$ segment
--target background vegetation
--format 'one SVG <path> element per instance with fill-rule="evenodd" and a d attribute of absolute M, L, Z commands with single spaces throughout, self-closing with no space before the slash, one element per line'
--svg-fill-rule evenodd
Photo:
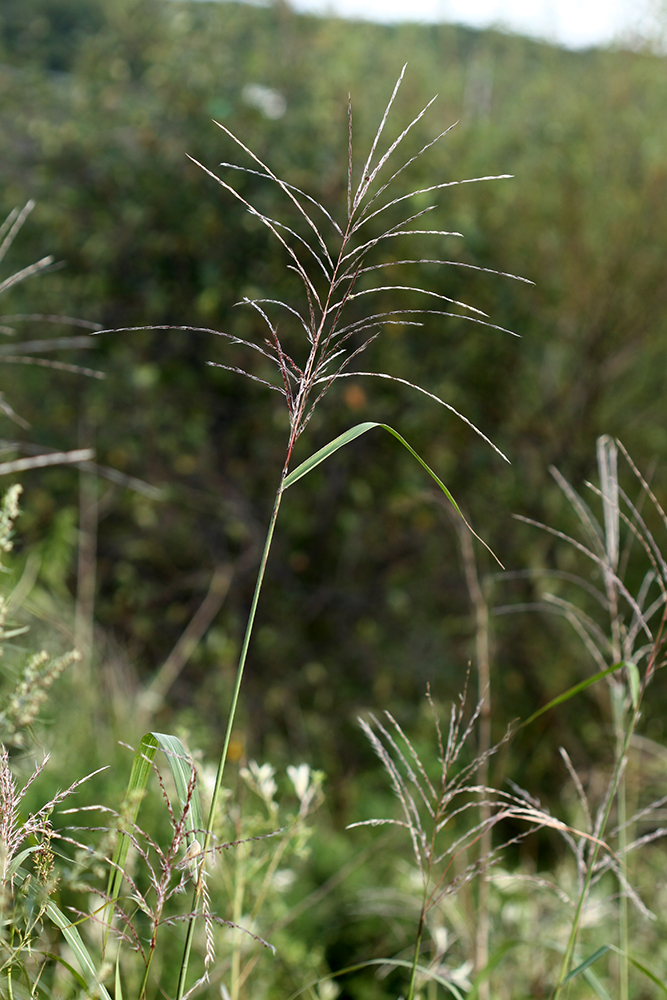
<path fill-rule="evenodd" d="M 480 307 L 523 339 L 434 318 L 421 329 L 397 328 L 374 345 L 366 367 L 401 374 L 460 408 L 511 457 L 509 468 L 462 424 L 403 386 L 352 378 L 328 397 L 301 444 L 301 458 L 359 419 L 383 420 L 398 428 L 439 473 L 510 572 L 504 577 L 480 549 L 479 573 L 492 616 L 493 729 L 495 737 L 592 671 L 579 638 L 561 618 L 534 608 L 543 595 L 545 566 L 569 573 L 580 564 L 569 546 L 511 517 L 514 512 L 569 530 L 574 518 L 548 470 L 553 464 L 578 488 L 595 475 L 595 441 L 600 434 L 618 435 L 662 496 L 667 441 L 664 382 L 667 311 L 667 156 L 665 59 L 644 51 L 567 52 L 526 39 L 444 25 L 383 27 L 299 16 L 287 6 L 145 0 L 4 0 L 0 14 L 0 209 L 38 202 L 5 264 L 15 270 L 50 252 L 66 266 L 19 285 L 2 299 L 4 314 L 65 313 L 111 327 L 186 323 L 253 335 L 253 317 L 232 307 L 245 294 L 291 295 L 281 256 L 258 225 L 186 159 L 188 153 L 212 168 L 237 154 L 211 118 L 224 122 L 281 175 L 335 207 L 345 199 L 348 90 L 353 98 L 357 149 L 366 150 L 401 64 L 409 64 L 395 119 L 400 125 L 437 92 L 436 112 L 419 127 L 415 146 L 456 120 L 459 124 L 411 174 L 411 185 L 508 172 L 515 179 L 447 190 L 439 197 L 438 226 L 465 234 L 459 247 L 444 241 L 435 254 L 528 277 L 533 287 L 458 267 L 443 275 L 422 264 L 420 280 Z M 37 443 L 56 449 L 93 446 L 98 463 L 149 485 L 118 483 L 64 467 L 27 473 L 14 570 L 35 575 L 31 609 L 61 630 L 64 649 L 91 638 L 90 588 L 95 587 L 93 650 L 58 683 L 42 740 L 53 747 L 68 784 L 86 769 L 118 760 L 111 777 L 90 783 L 91 802 L 122 795 L 128 764 L 114 749 L 117 738 L 135 743 L 147 727 L 182 735 L 208 759 L 217 751 L 265 523 L 282 461 L 286 425 L 272 394 L 204 362 L 237 363 L 234 351 L 209 335 L 162 331 L 106 335 L 58 357 L 105 371 L 104 382 L 34 367 L 4 366 L 3 393 L 31 429 L 2 420 L 7 458 Z M 342 835 L 345 824 L 387 809 L 383 780 L 355 718 L 368 709 L 389 709 L 426 744 L 432 733 L 423 697 L 427 682 L 441 705 L 458 695 L 475 652 L 475 623 L 457 534 L 446 511 L 394 441 L 362 438 L 304 482 L 281 511 L 232 751 L 236 761 L 269 760 L 279 768 L 305 760 L 326 773 L 326 805 L 300 885 L 321 886 L 366 845 L 374 858 L 336 885 L 289 941 L 314 941 L 331 969 L 379 951 L 395 931 L 389 917 L 352 910 L 364 880 L 376 883 L 392 860 L 362 834 Z M 557 747 L 592 776 L 592 758 L 608 761 L 609 706 L 604 697 L 584 696 L 548 714 L 502 751 L 496 767 L 555 805 L 569 779 Z M 208 594 L 212 618 L 167 687 L 142 696 Z M 545 836 L 517 846 L 515 861 L 538 868 L 559 863 L 560 847 Z M 657 683 L 644 727 L 657 744 L 664 740 L 665 685 Z M 25 338 L 69 334 L 62 326 L 5 318 Z M 249 175 L 239 181 L 246 195 L 270 214 L 274 192 Z M 349 996 L 386 995 L 371 976 Z M 428 259 L 435 249 L 415 238 L 409 253 Z"/>

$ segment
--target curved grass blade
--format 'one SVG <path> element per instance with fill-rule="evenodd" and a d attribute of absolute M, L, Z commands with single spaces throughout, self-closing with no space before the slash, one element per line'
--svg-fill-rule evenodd
<path fill-rule="evenodd" d="M 96 990 L 104 1000 L 111 1000 L 110 996 L 103 984 L 99 982 L 96 968 L 84 943 L 77 929 L 53 901 L 49 900 L 46 905 L 46 912 L 54 924 L 61 930 L 77 961 L 85 980 L 89 991 Z"/>
<path fill-rule="evenodd" d="M 628 959 L 631 964 L 640 971 L 656 985 L 661 989 L 663 993 L 667 995 L 667 986 L 663 980 L 662 980 L 645 965 L 632 957 L 633 956 L 627 955 Z"/>
<path fill-rule="evenodd" d="M 312 981 L 291 994 L 288 1000 L 293 1000 L 322 983 L 372 966 L 393 966 L 412 970 L 413 963 L 409 961 L 400 959 L 385 959 L 381 958 L 364 961 L 337 971 L 328 975 Z M 420 974 L 444 987 L 458 1000 L 464 1000 L 464 995 L 454 983 L 430 969 L 418 965 L 417 970 Z"/>
<path fill-rule="evenodd" d="M 60 956 L 52 952 L 41 952 L 43 957 L 57 963 L 66 969 L 78 984 L 84 991 L 88 988 L 85 980 L 75 968 Z"/>
<path fill-rule="evenodd" d="M 650 969 L 641 962 L 619 948 L 613 944 L 608 946 L 614 953 L 620 956 L 624 954 L 627 960 L 662 990 L 663 993 L 667 995 L 667 984 L 661 979 Z"/>
<path fill-rule="evenodd" d="M 372 421 L 368 421 L 359 424 L 340 435 L 308 458 L 284 479 L 283 489 L 287 489 L 341 448 L 375 427 L 381 427 L 397 439 L 413 456 L 431 477 L 445 495 L 458 514 L 472 533 L 490 553 L 497 562 L 502 566 L 496 555 L 472 528 L 463 514 L 451 493 L 433 470 L 397 431 L 389 425 Z"/>
<path fill-rule="evenodd" d="M 621 661 L 599 672 L 574 686 L 552 700 L 534 713 L 517 727 L 519 729 L 525 728 L 540 716 L 552 708 L 568 700 L 605 677 L 628 665 L 625 662 Z"/>

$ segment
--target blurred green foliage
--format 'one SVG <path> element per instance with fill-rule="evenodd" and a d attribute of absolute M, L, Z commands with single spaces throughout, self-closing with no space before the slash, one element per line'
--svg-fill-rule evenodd
<path fill-rule="evenodd" d="M 256 291 L 289 299 L 294 289 L 281 252 L 249 216 L 185 157 L 188 153 L 210 167 L 243 156 L 210 119 L 221 120 L 278 173 L 341 213 L 345 196 L 348 91 L 352 94 L 356 154 L 363 159 L 401 64 L 410 63 L 390 129 L 396 133 L 436 91 L 440 99 L 415 130 L 414 148 L 457 120 L 459 124 L 405 177 L 405 188 L 508 171 L 515 179 L 439 191 L 433 226 L 463 232 L 465 241 L 414 238 L 396 257 L 447 258 L 527 276 L 535 287 L 466 269 L 415 267 L 415 281 L 488 310 L 492 321 L 524 338 L 451 320 L 382 333 L 364 365 L 418 382 L 463 411 L 512 458 L 509 468 L 459 421 L 408 388 L 377 381 L 350 380 L 328 398 L 301 444 L 300 458 L 360 419 L 386 420 L 402 432 L 443 478 L 508 570 L 572 569 L 571 554 L 555 540 L 511 519 L 512 511 L 566 527 L 567 509 L 547 470 L 552 462 L 577 485 L 594 472 L 596 436 L 617 433 L 643 468 L 657 458 L 654 486 L 660 492 L 667 441 L 664 382 L 667 311 L 667 138 L 663 124 L 667 85 L 663 59 L 643 51 L 569 52 L 518 37 L 445 25 L 389 27 L 296 15 L 288 6 L 145 0 L 5 0 L 0 13 L 0 207 L 5 212 L 33 197 L 39 204 L 11 251 L 14 269 L 50 252 L 67 266 L 21 285 L 3 299 L 4 313 L 63 313 L 114 326 L 188 323 L 257 337 L 257 321 L 233 304 Z M 94 352 L 69 352 L 67 359 L 105 369 L 106 382 L 91 384 L 68 373 L 8 367 L 7 393 L 32 430 L 2 429 L 6 437 L 60 448 L 93 443 L 100 462 L 165 488 L 161 503 L 104 482 L 100 486 L 96 612 L 102 654 L 116 665 L 100 673 L 100 690 L 123 691 L 105 710 L 127 705 L 168 655 L 204 596 L 215 565 L 230 564 L 235 571 L 228 599 L 159 711 L 160 729 L 189 728 L 194 744 L 217 749 L 262 534 L 282 460 L 286 429 L 273 394 L 204 362 L 240 363 L 240 351 L 209 335 L 147 331 L 100 336 Z M 282 510 L 244 690 L 243 744 L 247 750 L 280 763 L 302 756 L 329 775 L 329 802 L 337 822 L 357 816 L 371 759 L 354 719 L 365 706 L 388 707 L 416 726 L 427 681 L 443 701 L 462 689 L 475 635 L 455 530 L 421 473 L 391 440 L 369 434 L 294 488 Z M 550 616 L 527 612 L 494 620 L 493 720 L 498 731 L 581 678 L 590 667 L 576 637 Z M 61 594 L 75 594 L 78 473 L 64 468 L 25 474 L 24 551 L 42 545 L 42 582 Z M 559 788 L 563 775 L 554 748 L 565 742 L 575 762 L 599 739 L 609 719 L 585 701 L 541 719 L 528 754 L 524 736 L 509 751 L 518 780 Z M 539 596 L 538 581 L 494 576 L 486 584 L 492 604 L 529 603 Z M 280 210 L 277 193 L 256 177 L 238 175 L 239 189 L 269 214 Z M 258 107 L 251 85 L 272 89 L 284 101 Z M 63 332 L 20 320 L 25 335 Z M 482 551 L 480 573 L 496 573 Z M 115 717 L 118 732 L 136 723 Z M 656 697 L 656 726 L 665 703 Z"/>

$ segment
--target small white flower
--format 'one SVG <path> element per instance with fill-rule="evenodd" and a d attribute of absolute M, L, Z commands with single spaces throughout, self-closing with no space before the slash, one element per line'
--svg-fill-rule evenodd
<path fill-rule="evenodd" d="M 287 768 L 287 774 L 293 785 L 296 795 L 302 803 L 308 794 L 310 785 L 310 768 L 307 763 L 303 763 L 296 767 L 290 764 Z"/>
<path fill-rule="evenodd" d="M 251 760 L 247 768 L 241 768 L 241 775 L 246 782 L 265 800 L 268 805 L 273 805 L 273 798 L 277 790 L 277 786 L 274 778 L 275 770 L 271 765 L 267 763 L 260 765 L 255 761 Z"/>

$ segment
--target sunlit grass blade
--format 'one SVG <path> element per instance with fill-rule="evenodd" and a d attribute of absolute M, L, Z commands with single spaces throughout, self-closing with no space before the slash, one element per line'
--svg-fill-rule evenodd
<path fill-rule="evenodd" d="M 369 421 L 357 425 L 343 433 L 313 454 L 288 475 L 285 479 L 283 486 L 287 489 L 315 468 L 338 450 L 376 426 L 380 426 L 377 422 Z"/>

